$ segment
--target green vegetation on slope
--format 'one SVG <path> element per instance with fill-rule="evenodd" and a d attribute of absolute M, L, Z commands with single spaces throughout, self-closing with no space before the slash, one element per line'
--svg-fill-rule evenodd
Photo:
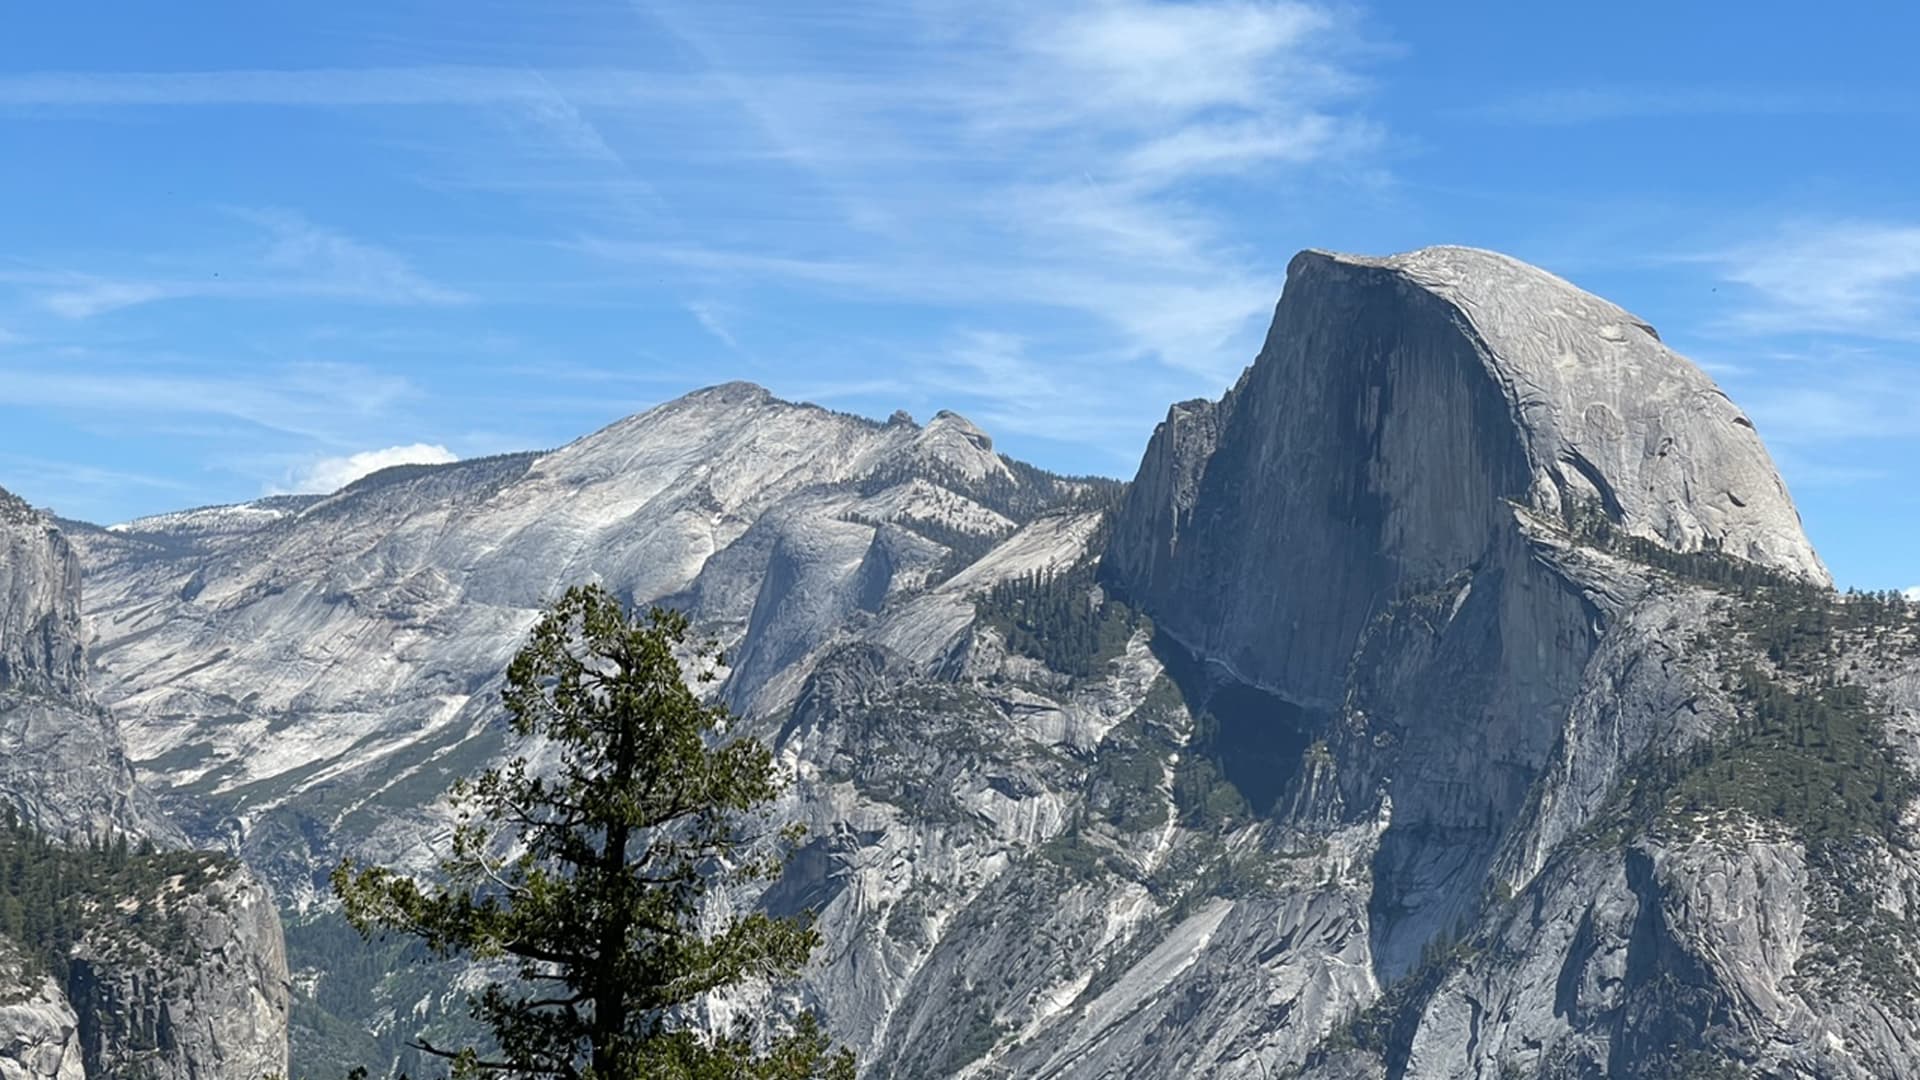
<path fill-rule="evenodd" d="M 1100 591 L 1095 579 L 1095 566 L 1091 560 L 1083 560 L 1061 572 L 1033 571 L 993 586 L 976 602 L 983 623 L 1000 631 L 1010 651 L 1042 661 L 1053 670 L 1074 678 L 1090 678 L 1123 653 L 1127 642 L 1142 621 L 1127 604 Z"/>
<path fill-rule="evenodd" d="M 93 925 L 108 917 L 161 944 L 186 933 L 183 925 L 143 905 L 123 909 L 124 900 L 151 896 L 171 881 L 190 893 L 233 868 L 230 858 L 205 852 L 155 852 L 147 840 L 133 847 L 125 837 L 68 846 L 22 821 L 13 806 L 0 809 L 0 935 L 18 944 L 58 982 L 66 983 L 71 949 Z"/>
<path fill-rule="evenodd" d="M 1884 852 L 1908 846 L 1901 815 L 1920 793 L 1920 782 L 1889 744 L 1886 705 L 1853 679 L 1862 661 L 1909 661 L 1920 656 L 1920 607 L 1891 592 L 1842 594 L 1712 550 L 1682 554 L 1621 534 L 1589 509 L 1571 523 L 1575 537 L 1721 593 L 1714 624 L 1694 635 L 1691 652 L 1716 657 L 1724 687 L 1739 706 L 1739 720 L 1690 747 L 1644 760 L 1587 834 L 1590 842 L 1616 842 L 1635 832 L 1674 828 L 1728 811 L 1784 827 L 1801 840 L 1807 853 L 1811 944 L 1797 973 L 1829 988 L 1860 979 L 1920 997 L 1920 976 L 1909 957 L 1920 954 L 1920 921 L 1882 909 L 1875 897 Z"/>
<path fill-rule="evenodd" d="M 1604 515 L 1591 508 L 1574 513 L 1569 527 L 1577 539 L 1722 594 L 1714 623 L 1693 636 L 1690 651 L 1718 659 L 1723 686 L 1740 706 L 1740 720 L 1689 748 L 1652 758 L 1630 779 L 1605 827 L 1648 827 L 1681 815 L 1732 810 L 1787 826 L 1803 839 L 1816 857 L 1828 846 L 1866 837 L 1897 845 L 1901 810 L 1920 792 L 1920 783 L 1898 759 L 1886 738 L 1884 706 L 1840 668 L 1846 658 L 1920 656 L 1914 608 L 1896 593 L 1840 595 L 1826 588 L 1731 556 L 1713 548 L 1682 554 L 1618 531 Z"/>
<path fill-rule="evenodd" d="M 774 1017 L 744 1017 L 728 1032 L 708 1035 L 687 1018 L 698 1000 L 746 984 L 795 979 L 820 941 L 810 911 L 789 917 L 753 912 L 710 930 L 700 919 L 707 892 L 778 877 L 786 852 L 761 850 L 746 816 L 776 800 L 785 781 L 767 745 L 748 737 L 719 738 L 736 720 L 724 705 L 705 702 L 690 685 L 679 657 L 692 651 L 695 680 L 710 681 L 714 647 L 691 642 L 687 617 L 662 607 L 638 614 L 599 586 L 580 586 L 549 606 L 508 668 L 504 700 L 517 738 L 544 741 L 555 757 L 550 773 L 535 775 L 523 757 L 455 783 L 450 795 L 457 821 L 435 881 L 343 860 L 331 877 L 347 919 L 362 935 L 412 938 L 438 957 L 487 963 L 488 985 L 469 998 L 469 1013 L 488 1036 L 479 1042 L 415 1044 L 448 1063 L 459 1080 L 489 1075 L 755 1077 L 777 1080 L 853 1080 L 853 1057 L 834 1050 L 811 1013 L 801 1013 L 781 1032 Z M 800 837 L 791 826 L 777 833 L 782 848 Z M 513 848 L 499 844 L 502 823 L 513 827 Z"/>
<path fill-rule="evenodd" d="M 1920 997 L 1920 981 L 1909 958 L 1920 951 L 1920 923 L 1881 909 L 1874 895 L 1885 874 L 1883 851 L 1907 846 L 1900 814 L 1920 793 L 1920 783 L 1889 745 L 1886 706 L 1853 679 L 1863 661 L 1920 658 L 1920 607 L 1891 592 L 1843 594 L 1717 550 L 1678 552 L 1620 530 L 1596 504 L 1569 513 L 1567 531 L 1575 542 L 1660 571 L 1664 577 L 1719 594 L 1712 623 L 1692 636 L 1689 653 L 1714 659 L 1721 685 L 1738 708 L 1738 719 L 1691 746 L 1642 759 L 1580 839 L 1586 845 L 1617 848 L 1651 832 L 1697 835 L 1704 821 L 1745 818 L 1782 827 L 1804 843 L 1809 867 L 1809 944 L 1796 973 L 1821 988 L 1861 982 Z M 1447 975 L 1490 944 L 1465 934 L 1430 943 L 1420 966 L 1334 1032 L 1307 1060 L 1321 1065 L 1346 1051 L 1362 1051 L 1381 1059 L 1391 1077 L 1405 1070 L 1407 1045 L 1429 998 Z M 1678 1080 L 1709 1080 L 1750 1074 L 1726 1049 L 1677 1049 L 1635 1065 L 1639 1075 Z M 1506 903 L 1511 897 L 1495 891 L 1487 902 Z"/>
<path fill-rule="evenodd" d="M 1134 632 L 1148 621 L 1099 580 L 1099 555 L 1105 548 L 1113 515 L 1109 505 L 1078 560 L 1064 569 L 1035 570 L 997 584 L 974 598 L 980 622 L 999 631 L 1011 651 L 1043 662 L 1053 670 L 1077 679 L 1089 678 L 1101 672 L 1110 661 L 1122 655 Z M 1111 499 L 1115 493 L 1107 492 L 1101 497 Z"/>

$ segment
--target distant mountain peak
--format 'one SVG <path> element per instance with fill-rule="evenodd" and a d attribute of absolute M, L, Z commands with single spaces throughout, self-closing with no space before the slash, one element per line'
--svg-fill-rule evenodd
<path fill-rule="evenodd" d="M 681 402 L 691 402 L 729 404 L 762 404 L 775 402 L 789 404 L 778 399 L 765 387 L 747 380 L 733 380 L 691 391 L 677 400 Z"/>

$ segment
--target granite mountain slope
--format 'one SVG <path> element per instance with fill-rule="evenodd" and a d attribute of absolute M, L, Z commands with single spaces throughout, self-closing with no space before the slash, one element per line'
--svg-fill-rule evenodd
<path fill-rule="evenodd" d="M 288 906 L 324 920 L 315 876 L 344 852 L 406 863 L 429 855 L 444 783 L 502 751 L 496 677 L 541 602 L 578 579 L 688 610 L 730 653 L 722 693 L 794 770 L 785 808 L 813 830 L 781 883 L 733 903 L 818 910 L 828 946 L 800 988 L 875 1076 L 1406 1076 L 1670 1076 L 1705 1067 L 1788 1077 L 1898 1075 L 1920 1062 L 1911 996 L 1888 990 L 1914 969 L 1906 808 L 1920 680 L 1906 608 L 1837 598 L 1752 425 L 1711 381 L 1630 314 L 1541 271 L 1489 252 L 1442 247 L 1381 260 L 1308 252 L 1295 259 L 1263 353 L 1222 401 L 1175 405 L 1129 487 L 1056 478 L 1006 459 L 960 417 L 873 424 L 728 384 L 661 406 L 551 453 L 386 471 L 327 497 L 202 510 L 73 534 L 87 564 L 99 694 L 121 715 L 133 759 L 197 840 L 227 844 L 270 875 Z M 375 974 L 348 1025 L 436 1022 L 460 994 Z M 303 987 L 341 987 L 346 970 L 297 958 Z M 1836 791 L 1838 817 L 1773 790 Z"/>
<path fill-rule="evenodd" d="M 121 719 L 132 754 L 197 836 L 225 840 L 269 872 L 285 899 L 303 904 L 343 845 L 370 842 L 401 858 L 416 847 L 422 819 L 396 820 L 395 813 L 431 805 L 455 770 L 464 771 L 501 750 L 497 680 L 540 606 L 574 581 L 598 580 L 634 601 L 685 607 L 730 653 L 724 692 L 736 709 L 766 715 L 791 702 L 813 659 L 835 639 L 868 629 L 897 636 L 932 635 L 972 614 L 959 581 L 944 591 L 938 583 L 1041 512 L 1093 497 L 1112 482 L 1067 482 L 994 455 L 988 438 L 959 417 L 943 413 L 922 428 L 898 417 L 887 425 L 774 400 L 761 388 L 732 383 L 690 395 L 551 452 L 381 472 L 318 502 L 206 510 L 74 533 L 88 556 L 96 684 Z"/>

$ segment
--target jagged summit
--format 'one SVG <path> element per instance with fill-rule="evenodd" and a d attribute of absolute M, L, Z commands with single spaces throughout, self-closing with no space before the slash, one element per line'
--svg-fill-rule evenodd
<path fill-rule="evenodd" d="M 570 584 L 595 580 L 637 601 L 673 603 L 729 647 L 728 700 L 743 712 L 780 708 L 844 626 L 872 618 L 891 601 L 925 593 L 1047 512 L 1072 507 L 1093 483 L 1058 477 L 1001 457 L 986 434 L 955 413 L 941 413 L 926 424 L 888 423 L 779 399 L 759 385 L 737 382 L 702 389 L 615 422 L 552 451 L 384 470 L 328 495 L 297 503 L 249 504 L 146 519 L 118 532 L 93 529 L 81 536 L 94 586 L 99 638 L 94 654 L 103 698 L 123 715 L 135 754 L 170 787 L 197 785 L 218 798 L 241 790 L 248 822 L 294 805 L 317 814 L 340 787 L 426 762 L 447 745 L 492 738 L 487 723 L 498 697 L 489 688 L 541 606 Z M 963 629 L 971 608 L 963 596 L 940 596 L 934 618 L 912 623 L 949 638 Z"/>
<path fill-rule="evenodd" d="M 778 397 L 757 383 L 737 380 L 698 389 L 622 418 L 553 451 L 527 451 L 445 463 L 396 465 L 359 478 L 330 494 L 274 495 L 244 502 L 208 505 L 155 514 L 107 526 L 105 531 L 137 537 L 198 541 L 248 534 L 298 516 L 311 508 L 423 476 L 466 477 L 483 487 L 503 472 L 531 470 L 537 476 L 562 468 L 566 481 L 584 483 L 655 464 L 646 457 L 669 441 L 682 451 L 676 460 L 688 467 L 707 460 L 710 470 L 737 448 L 768 447 L 786 439 L 784 453 L 798 453 L 810 438 L 818 450 L 854 447 L 833 468 L 842 480 L 868 473 L 892 460 L 912 460 L 947 468 L 974 481 L 1013 476 L 988 434 L 959 413 L 941 409 L 924 427 L 904 410 L 896 410 L 885 422 Z M 0 490 L 0 514 L 31 515 L 34 510 Z M 83 530 L 99 527 L 76 521 Z"/>
<path fill-rule="evenodd" d="M 731 380 L 726 382 L 695 389 L 658 407 L 688 406 L 717 407 L 755 407 L 770 404 L 793 404 L 779 400 L 768 388 L 746 380 Z"/>

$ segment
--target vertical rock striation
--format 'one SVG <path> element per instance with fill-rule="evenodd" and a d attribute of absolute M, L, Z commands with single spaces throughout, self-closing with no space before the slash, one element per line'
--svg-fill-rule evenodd
<path fill-rule="evenodd" d="M 115 723 L 94 701 L 87 688 L 81 618 L 80 561 L 58 528 L 13 495 L 0 489 L 0 795 L 36 826 L 60 836 L 101 838 L 114 833 L 177 841 L 179 834 L 166 824 L 136 784 Z"/>
<path fill-rule="evenodd" d="M 1404 972 L 1426 942 L 1465 915 L 1496 848 L 1562 736 L 1562 721 L 1611 615 L 1605 589 L 1542 557 L 1536 524 L 1601 512 L 1623 532 L 1683 553 L 1714 549 L 1823 584 L 1828 579 L 1751 424 L 1697 367 L 1666 348 L 1644 321 L 1545 272 L 1492 252 L 1434 247 L 1382 260 L 1310 251 L 1295 257 L 1262 354 L 1218 406 L 1177 405 L 1153 437 L 1106 556 L 1108 571 L 1165 632 L 1222 672 L 1311 709 L 1344 714 L 1345 726 L 1327 733 L 1372 764 L 1348 775 L 1353 806 L 1371 805 L 1369 786 L 1392 790 L 1392 819 L 1376 862 L 1375 941 L 1383 974 Z M 1411 605 L 1434 609 L 1423 622 L 1393 621 Z"/>
<path fill-rule="evenodd" d="M 1222 402 L 1178 404 L 1153 436 L 1108 554 L 1110 568 L 1188 646 L 1302 702 L 1332 705 L 1343 695 L 1346 665 L 1368 620 L 1403 594 L 1526 556 L 1510 546 L 1514 504 L 1553 517 L 1595 502 L 1626 531 L 1686 552 L 1709 546 L 1825 583 L 1828 579 L 1751 424 L 1699 369 L 1664 346 L 1645 322 L 1546 273 L 1498 254 L 1462 248 L 1433 248 L 1382 260 L 1307 251 L 1296 257 L 1261 356 Z"/>
<path fill-rule="evenodd" d="M 1385 995 L 1343 1035 L 1308 1055 L 1313 1077 L 1667 1076 L 1727 1067 L 1756 1075 L 1827 1077 L 1905 1074 L 1914 1063 L 1913 1008 L 1902 994 L 1838 985 L 1808 961 L 1871 966 L 1893 988 L 1911 966 L 1913 867 L 1898 845 L 1855 832 L 1843 857 L 1887 876 L 1877 895 L 1787 821 L 1675 803 L 1657 828 L 1595 825 L 1660 759 L 1685 762 L 1687 751 L 1751 721 L 1730 672 L 1741 663 L 1781 664 L 1743 641 L 1727 596 L 1659 566 L 1729 558 L 1783 597 L 1804 583 L 1809 611 L 1840 603 L 1753 426 L 1715 385 L 1634 316 L 1551 275 L 1492 252 L 1436 247 L 1381 260 L 1308 251 L 1295 258 L 1262 354 L 1221 402 L 1177 405 L 1155 434 L 1105 555 L 1106 575 L 1221 683 L 1246 683 L 1318 712 L 1325 764 L 1301 769 L 1283 818 L 1379 824 L 1366 873 L 1350 886 L 1365 901 L 1366 959 Z M 1913 666 L 1882 656 L 1912 641 L 1896 614 L 1881 638 L 1837 636 L 1823 644 L 1827 672 L 1847 671 L 1901 734 Z M 1256 1074 L 1222 1060 L 1219 1075 Z"/>
<path fill-rule="evenodd" d="M 144 1077 L 153 1080 L 249 1080 L 288 1075 L 289 978 L 279 917 L 265 888 L 241 867 L 211 863 L 203 881 L 186 875 L 165 881 L 147 893 L 122 899 L 118 917 L 97 922 L 74 948 L 68 982 L 88 1074 L 100 1077 Z"/>

